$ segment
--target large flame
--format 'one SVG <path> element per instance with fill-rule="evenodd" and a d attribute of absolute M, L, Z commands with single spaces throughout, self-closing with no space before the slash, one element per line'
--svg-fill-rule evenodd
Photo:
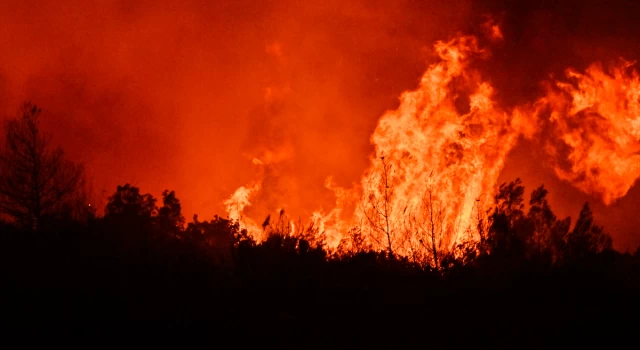
<path fill-rule="evenodd" d="M 566 71 L 566 81 L 560 81 L 549 86 L 547 96 L 540 100 L 551 108 L 550 119 L 555 138 L 548 143 L 546 148 L 552 156 L 555 172 L 561 179 L 565 179 L 584 192 L 599 196 L 605 204 L 610 204 L 627 193 L 640 175 L 640 82 L 637 72 L 631 68 L 631 63 L 623 62 L 620 66 L 613 69 L 608 75 L 600 64 L 591 65 L 583 74 L 571 69 Z"/>
<path fill-rule="evenodd" d="M 401 94 L 399 108 L 383 115 L 370 139 L 376 149 L 369 167 L 358 184 L 349 189 L 338 187 L 328 178 L 325 186 L 336 194 L 336 206 L 328 212 L 316 211 L 310 221 L 325 235 L 327 246 L 334 248 L 340 245 L 349 249 L 356 248 L 356 239 L 376 249 L 421 259 L 437 266 L 443 254 L 451 253 L 458 243 L 478 240 L 486 211 L 493 203 L 497 180 L 507 155 L 520 137 L 546 137 L 545 148 L 552 156 L 550 164 L 560 178 L 567 180 L 584 192 L 597 195 L 607 204 L 625 195 L 640 174 L 640 82 L 637 74 L 626 61 L 610 75 L 605 73 L 600 65 L 593 65 L 582 74 L 570 68 L 566 81 L 548 82 L 545 95 L 533 104 L 506 111 L 494 100 L 494 89 L 478 70 L 470 66 L 474 59 L 488 59 L 489 52 L 479 47 L 477 37 L 459 36 L 447 42 L 437 42 L 434 47 L 440 61 L 431 65 L 424 74 L 417 89 Z M 250 205 L 249 195 L 261 188 L 257 181 L 250 187 L 241 187 L 226 203 L 230 217 L 237 220 L 259 239 L 259 230 L 253 221 L 242 218 L 241 213 L 244 207 Z M 492 23 L 488 31 L 490 41 L 503 40 L 499 27 Z"/>
<path fill-rule="evenodd" d="M 401 97 L 401 106 L 395 111 L 389 112 L 381 118 L 372 138 L 377 150 L 371 167 L 361 182 L 364 192 L 361 210 L 356 212 L 368 236 L 388 250 L 406 254 L 420 250 L 447 249 L 473 231 L 472 216 L 479 200 L 493 197 L 493 189 L 507 153 L 514 144 L 518 134 L 509 124 L 509 115 L 496 106 L 492 99 L 493 89 L 490 84 L 482 80 L 479 73 L 468 68 L 469 58 L 482 53 L 474 37 L 459 37 L 447 43 L 439 42 L 434 46 L 442 61 L 430 67 L 423 76 L 417 90 L 404 93 Z"/>

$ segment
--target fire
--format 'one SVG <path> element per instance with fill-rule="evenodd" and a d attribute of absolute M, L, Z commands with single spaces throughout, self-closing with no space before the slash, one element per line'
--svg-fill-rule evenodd
<path fill-rule="evenodd" d="M 399 109 L 386 113 L 381 119 L 371 139 L 377 149 L 371 167 L 362 181 L 363 192 L 362 209 L 356 212 L 359 222 L 364 222 L 364 232 L 375 244 L 403 255 L 448 250 L 458 241 L 472 238 L 474 209 L 480 197 L 492 197 L 496 181 L 508 152 L 514 144 L 518 134 L 510 124 L 510 116 L 492 101 L 493 89 L 490 84 L 482 80 L 479 73 L 468 68 L 469 58 L 484 54 L 474 37 L 460 37 L 446 43 L 440 42 L 434 46 L 442 61 L 431 66 L 423 76 L 417 90 L 403 93 Z"/>
<path fill-rule="evenodd" d="M 244 208 L 250 205 L 250 197 L 256 192 L 260 190 L 261 186 L 258 181 L 249 187 L 241 186 L 235 191 L 231 197 L 224 201 L 229 219 L 239 222 L 242 229 L 246 229 L 255 239 L 261 239 L 262 231 L 254 221 L 242 215 Z"/>
<path fill-rule="evenodd" d="M 581 190 L 600 197 L 605 204 L 610 204 L 627 193 L 640 175 L 640 81 L 637 71 L 631 68 L 632 63 L 625 62 L 611 70 L 611 75 L 605 72 L 601 64 L 593 64 L 583 74 L 571 68 L 566 71 L 566 79 L 549 85 L 547 94 L 540 102 L 549 106 L 551 110 L 550 120 L 555 137 L 559 142 L 547 142 L 546 148 L 552 157 L 553 166 L 558 177 L 568 181 Z"/>
<path fill-rule="evenodd" d="M 498 177 L 507 155 L 521 136 L 531 139 L 552 135 L 544 144 L 551 157 L 551 164 L 560 178 L 569 181 L 582 191 L 599 196 L 608 204 L 626 194 L 640 174 L 640 79 L 627 62 L 607 74 L 600 65 L 592 65 L 583 73 L 569 69 L 564 80 L 549 82 L 544 96 L 533 103 L 506 111 L 494 100 L 494 88 L 471 63 L 475 60 L 488 58 L 490 53 L 479 46 L 477 37 L 459 36 L 447 42 L 437 42 L 434 48 L 440 60 L 427 68 L 415 90 L 402 93 L 398 110 L 387 112 L 380 118 L 370 140 L 376 149 L 360 182 L 349 188 L 337 187 L 330 176 L 324 186 L 335 193 L 335 207 L 328 211 L 317 210 L 311 217 L 312 225 L 322 233 L 329 248 L 356 249 L 364 245 L 438 266 L 444 255 L 454 253 L 458 243 L 480 240 L 478 227 L 487 225 L 483 214 L 492 206 Z M 250 204 L 250 196 L 262 188 L 258 181 L 248 187 L 241 187 L 225 202 L 230 218 L 237 220 L 257 239 L 264 239 L 258 225 L 241 215 L 243 209 Z M 504 39 L 499 27 L 492 22 L 487 26 L 488 38 L 495 41 Z M 255 164 L 262 167 L 281 159 L 266 152 Z M 292 151 L 285 148 L 282 152 L 284 158 Z M 290 222 L 291 233 L 297 227 Z"/>
<path fill-rule="evenodd" d="M 334 192 L 336 199 L 336 205 L 332 210 L 325 214 L 320 210 L 313 212 L 311 220 L 314 226 L 318 228 L 319 232 L 324 232 L 327 245 L 331 248 L 335 248 L 340 244 L 344 234 L 350 228 L 349 223 L 343 220 L 343 214 L 349 206 L 353 206 L 355 201 L 358 197 L 358 189 L 354 188 L 348 190 L 338 186 L 333 183 L 333 179 L 330 177 L 325 180 L 325 187 Z"/>

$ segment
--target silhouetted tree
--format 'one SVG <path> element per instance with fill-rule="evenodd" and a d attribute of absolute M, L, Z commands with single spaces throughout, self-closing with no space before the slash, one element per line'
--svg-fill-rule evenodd
<path fill-rule="evenodd" d="M 393 190 L 391 180 L 391 165 L 386 162 L 384 157 L 380 157 L 383 167 L 383 171 L 381 175 L 380 183 L 375 184 L 379 189 L 365 194 L 365 202 L 363 212 L 370 230 L 370 237 L 377 243 L 385 248 L 390 256 L 393 256 L 398 234 L 395 224 L 392 220 L 393 210 L 391 201 L 393 194 Z"/>
<path fill-rule="evenodd" d="M 444 204 L 435 196 L 434 189 L 431 183 L 428 183 L 425 192 L 422 197 L 421 206 L 419 212 L 409 214 L 409 220 L 406 222 L 409 227 L 409 235 L 417 234 L 419 238 L 418 242 L 420 246 L 426 253 L 425 255 L 430 261 L 422 262 L 433 266 L 437 271 L 440 267 L 440 262 L 444 256 L 442 253 L 442 247 L 444 235 Z M 424 255 L 416 251 L 414 261 L 418 259 L 419 256 Z M 417 248 L 411 247 L 412 251 Z M 410 236 L 408 241 L 411 242 Z"/>
<path fill-rule="evenodd" d="M 498 193 L 495 197 L 495 207 L 490 218 L 491 222 L 489 236 L 489 244 L 491 248 L 491 253 L 498 254 L 510 253 L 521 254 L 524 247 L 525 238 L 521 237 L 525 234 L 523 232 L 524 206 L 523 201 L 524 188 L 521 184 L 521 180 L 519 178 L 509 184 L 503 183 L 500 187 Z"/>
<path fill-rule="evenodd" d="M 221 262 L 228 262 L 232 253 L 232 249 L 235 243 L 244 238 L 243 235 L 247 232 L 242 232 L 238 223 L 233 221 L 216 216 L 210 221 L 199 221 L 197 215 L 194 215 L 193 221 L 189 223 L 183 234 L 185 239 L 199 246 L 206 251 L 216 259 Z"/>
<path fill-rule="evenodd" d="M 534 227 L 534 231 L 530 238 L 531 238 L 530 244 L 540 253 L 548 248 L 548 244 L 547 239 L 551 236 L 551 232 L 555 223 L 556 218 L 547 202 L 546 196 L 549 192 L 542 186 L 533 191 L 529 202 L 530 206 L 527 217 L 532 223 Z"/>
<path fill-rule="evenodd" d="M 567 247 L 569 256 L 574 259 L 580 258 L 607 250 L 611 249 L 612 243 L 611 236 L 605 232 L 603 227 L 595 224 L 592 212 L 588 203 L 585 203 L 576 222 L 574 229 L 569 234 L 567 238 Z"/>
<path fill-rule="evenodd" d="M 105 218 L 136 218 L 149 219 L 156 214 L 157 207 L 155 206 L 156 200 L 151 194 L 141 194 L 139 188 L 126 183 L 124 186 L 118 186 L 116 191 L 108 200 L 105 212 Z"/>
<path fill-rule="evenodd" d="M 571 223 L 571 217 L 567 217 L 562 220 L 556 220 L 551 230 L 550 235 L 548 239 L 549 246 L 552 262 L 557 263 L 562 261 L 566 258 L 568 234 L 570 229 Z"/>
<path fill-rule="evenodd" d="M 0 211 L 10 216 L 20 224 L 32 228 L 36 228 L 41 218 L 45 215 L 55 214 L 68 199 L 73 195 L 82 179 L 83 171 L 82 166 L 67 160 L 62 149 L 51 145 L 51 139 L 50 135 L 41 131 L 39 125 L 39 119 L 41 111 L 36 105 L 26 102 L 21 107 L 20 114 L 17 118 L 9 120 L 5 126 L 5 144 L 0 155 Z"/>
<path fill-rule="evenodd" d="M 567 235 L 570 227 L 571 219 L 568 217 L 562 220 L 558 220 L 550 207 L 546 198 L 548 192 L 542 185 L 531 193 L 530 206 L 527 218 L 533 230 L 530 234 L 528 244 L 530 252 L 540 258 L 547 258 L 553 262 L 557 262 L 563 258 L 566 251 L 566 245 Z"/>
<path fill-rule="evenodd" d="M 153 236 L 158 235 L 153 229 L 154 217 L 157 213 L 157 209 L 155 205 L 156 199 L 149 194 L 141 194 L 139 188 L 126 184 L 123 186 L 118 186 L 116 192 L 109 198 L 106 206 L 104 219 L 107 224 L 111 234 L 116 235 L 124 244 L 122 248 L 128 250 L 146 249 L 152 241 Z"/>
<path fill-rule="evenodd" d="M 169 235 L 176 236 L 184 229 L 185 220 L 181 212 L 181 205 L 179 200 L 176 196 L 174 191 L 165 190 L 162 194 L 163 206 L 157 209 L 157 213 L 155 220 L 160 230 Z"/>

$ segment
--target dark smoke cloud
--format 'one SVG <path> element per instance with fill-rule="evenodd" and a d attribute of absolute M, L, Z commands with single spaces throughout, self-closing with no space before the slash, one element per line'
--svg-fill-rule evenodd
<path fill-rule="evenodd" d="M 258 168 L 251 159 L 273 157 L 265 167 L 265 186 L 250 214 L 260 221 L 268 211 L 284 206 L 303 218 L 318 207 L 330 208 L 333 202 L 332 193 L 324 188 L 324 179 L 331 174 L 338 185 L 348 186 L 360 178 L 372 149 L 369 139 L 382 112 L 396 108 L 401 91 L 413 89 L 432 58 L 431 47 L 435 40 L 446 39 L 458 32 L 482 34 L 482 25 L 490 14 L 503 26 L 504 43 L 491 45 L 492 58 L 480 66 L 495 87 L 502 104 L 507 108 L 530 100 L 541 92 L 539 82 L 569 66 L 580 68 L 595 60 L 611 60 L 620 55 L 633 59 L 639 56 L 635 18 L 639 6 L 629 1 L 590 3 L 574 1 L 559 2 L 471 1 L 272 1 L 159 1 L 3 1 L 0 5 L 0 113 L 12 116 L 21 102 L 28 98 L 45 109 L 45 125 L 73 158 L 86 162 L 97 198 L 112 192 L 117 184 L 132 182 L 157 196 L 164 188 L 175 189 L 189 218 L 195 212 L 207 217 L 222 212 L 221 202 L 239 186 L 251 182 Z M 520 174 L 524 168 L 508 164 L 502 178 L 524 177 L 528 184 L 544 181 L 557 196 L 589 199 L 543 170 L 544 178 Z M 511 164 L 526 164 L 536 145 L 519 147 L 511 156 Z M 626 198 L 610 208 L 595 208 L 608 213 L 625 213 L 633 203 Z M 557 210 L 576 213 L 580 204 L 556 201 Z M 627 229 L 623 236 L 614 238 L 627 246 L 640 242 Z"/>

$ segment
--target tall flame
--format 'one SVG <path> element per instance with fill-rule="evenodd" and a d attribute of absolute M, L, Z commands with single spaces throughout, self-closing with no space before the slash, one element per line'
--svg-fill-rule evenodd
<path fill-rule="evenodd" d="M 426 242 L 430 241 L 429 248 L 448 249 L 473 229 L 471 220 L 476 203 L 482 196 L 492 198 L 494 186 L 507 154 L 516 141 L 517 133 L 510 125 L 510 117 L 492 101 L 493 87 L 481 79 L 479 72 L 468 68 L 469 58 L 485 52 L 479 49 L 475 37 L 459 37 L 447 43 L 439 42 L 434 46 L 442 61 L 431 66 L 423 76 L 417 90 L 402 94 L 400 108 L 383 115 L 371 139 L 377 149 L 371 167 L 362 180 L 363 191 L 362 210 L 357 211 L 358 222 L 363 222 L 366 231 L 373 240 L 390 250 L 405 254 L 427 247 Z"/>
<path fill-rule="evenodd" d="M 551 108 L 550 120 L 555 137 L 561 142 L 548 142 L 546 148 L 551 155 L 555 171 L 558 177 L 568 181 L 581 190 L 600 197 L 605 204 L 609 204 L 626 194 L 640 175 L 640 80 L 637 72 L 630 68 L 632 64 L 624 61 L 619 67 L 613 68 L 611 74 L 606 74 L 600 64 L 591 65 L 583 74 L 571 69 L 566 71 L 566 81 L 558 81 L 548 87 L 547 95 L 541 101 Z"/>
<path fill-rule="evenodd" d="M 568 181 L 584 192 L 597 195 L 607 204 L 625 195 L 640 174 L 640 82 L 638 73 L 626 62 L 607 75 L 597 63 L 582 73 L 569 69 L 563 81 L 548 82 L 545 95 L 532 105 L 524 105 L 507 112 L 494 101 L 494 89 L 470 63 L 475 59 L 486 59 L 490 54 L 479 47 L 477 37 L 459 36 L 447 42 L 437 42 L 434 47 L 440 61 L 429 66 L 415 90 L 402 93 L 398 110 L 387 112 L 381 117 L 370 139 L 376 150 L 370 159 L 371 164 L 359 183 L 348 189 L 337 187 L 329 177 L 324 185 L 336 194 L 336 206 L 328 212 L 315 211 L 310 220 L 325 237 L 329 248 L 341 246 L 352 249 L 364 242 L 367 246 L 397 254 L 421 259 L 437 266 L 444 253 L 450 253 L 458 243 L 478 240 L 482 225 L 487 221 L 481 216 L 493 203 L 497 180 L 507 155 L 521 135 L 528 138 L 552 136 L 545 141 L 545 148 L 552 157 L 551 164 L 559 177 Z M 261 188 L 259 181 L 248 187 L 241 187 L 225 202 L 230 218 L 237 220 L 259 240 L 261 232 L 253 221 L 241 217 L 242 210 L 250 204 L 249 196 Z M 490 40 L 503 40 L 500 28 L 492 22 L 488 29 Z"/>

